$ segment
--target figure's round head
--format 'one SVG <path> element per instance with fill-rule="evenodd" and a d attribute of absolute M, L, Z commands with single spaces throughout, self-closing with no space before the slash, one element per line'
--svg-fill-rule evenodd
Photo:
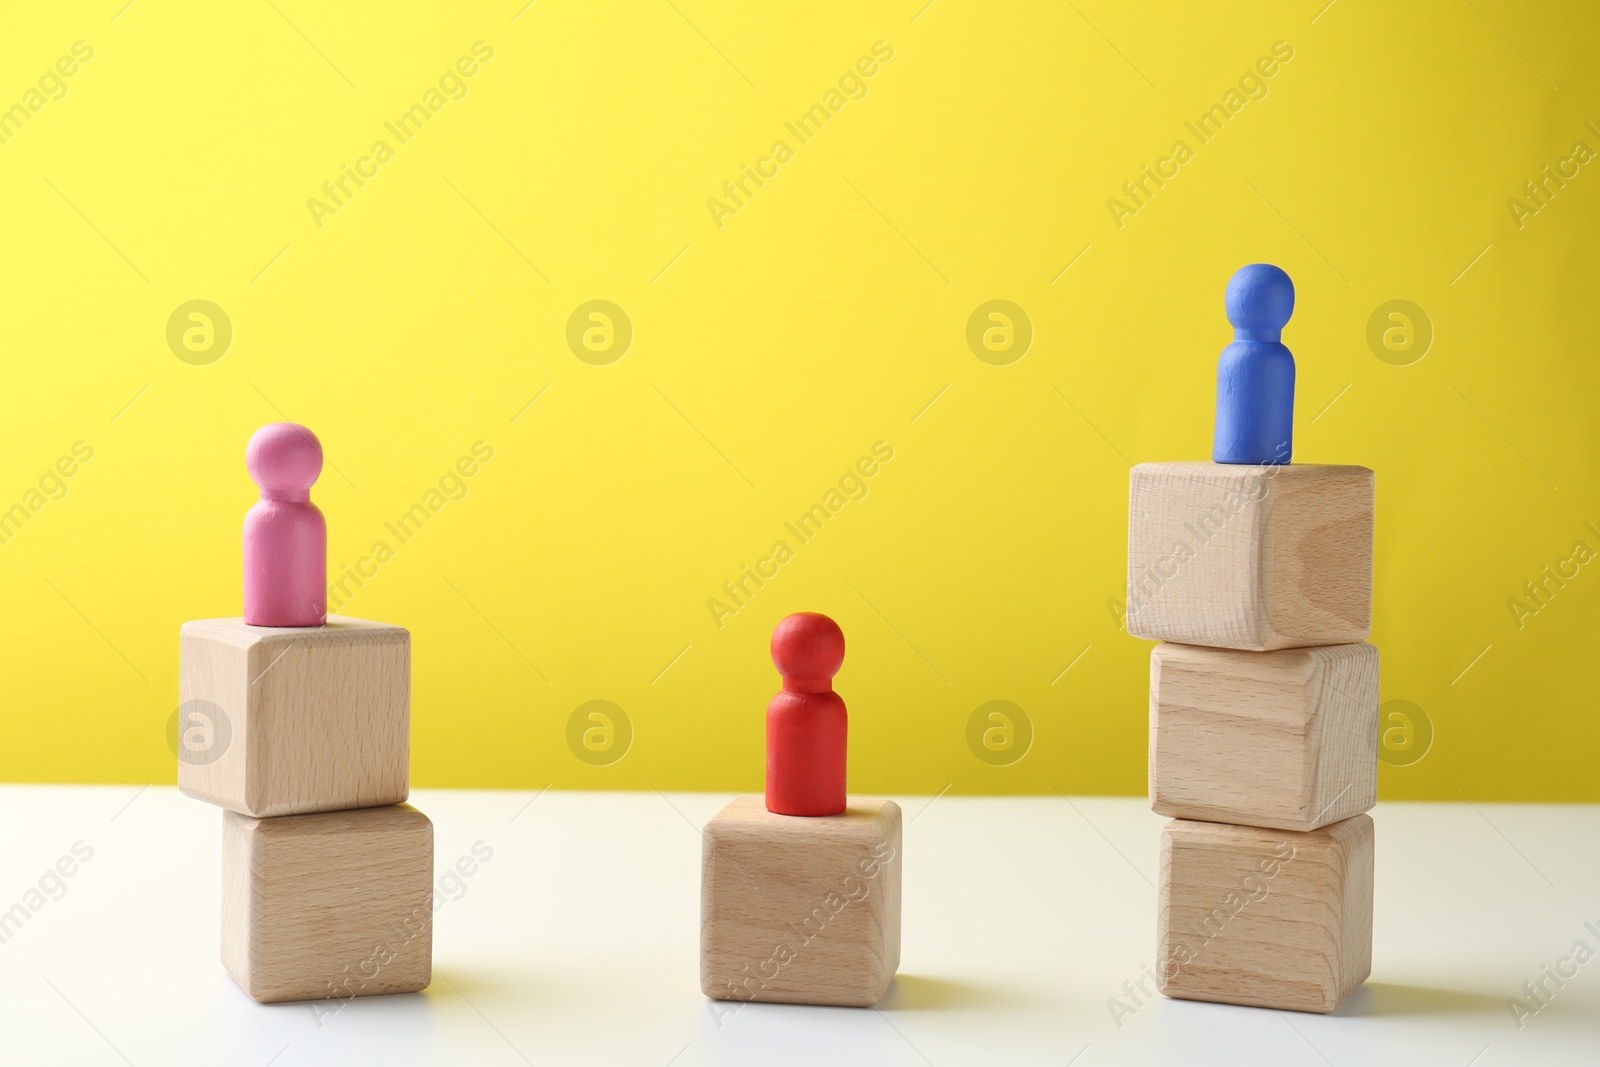
<path fill-rule="evenodd" d="M 1246 330 L 1260 336 L 1275 338 L 1290 319 L 1294 305 L 1294 288 L 1291 279 L 1282 269 L 1272 264 L 1258 263 L 1247 265 L 1236 271 L 1228 283 L 1225 298 L 1225 307 L 1228 320 L 1236 330 Z"/>
<path fill-rule="evenodd" d="M 319 476 L 323 462 L 322 448 L 316 436 L 307 427 L 287 422 L 265 424 L 253 434 L 247 446 L 246 463 L 250 476 L 262 490 L 281 493 L 307 493 Z"/>
<path fill-rule="evenodd" d="M 830 617 L 819 613 L 804 612 L 788 615 L 775 627 L 770 647 L 773 662 L 779 673 L 787 678 L 824 679 L 833 677 L 841 667 L 845 652 L 844 638 L 841 629 Z"/>

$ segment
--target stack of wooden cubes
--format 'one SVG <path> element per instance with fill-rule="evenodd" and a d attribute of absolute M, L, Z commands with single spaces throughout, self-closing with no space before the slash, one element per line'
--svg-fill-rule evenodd
<path fill-rule="evenodd" d="M 229 974 L 256 1001 L 312 1000 L 421 990 L 431 981 L 433 828 L 426 816 L 404 803 L 409 793 L 410 634 L 400 627 L 331 615 L 321 627 L 254 627 L 237 618 L 188 622 L 180 633 L 179 785 L 184 793 L 224 807 L 222 957 Z"/>
<path fill-rule="evenodd" d="M 1366 979 L 1372 957 L 1373 823 L 1378 757 L 1378 655 L 1370 636 L 1374 478 L 1371 470 L 1353 466 L 1186 463 L 1141 463 L 1131 473 L 1127 629 L 1134 636 L 1161 641 L 1151 657 L 1149 783 L 1153 811 L 1172 818 L 1162 833 L 1158 919 L 1160 986 L 1168 997 L 1331 1013 Z"/>

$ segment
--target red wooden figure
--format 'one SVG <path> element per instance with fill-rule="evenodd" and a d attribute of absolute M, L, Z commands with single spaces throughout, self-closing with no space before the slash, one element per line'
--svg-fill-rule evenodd
<path fill-rule="evenodd" d="M 832 690 L 832 678 L 842 666 L 845 648 L 841 629 L 829 616 L 806 612 L 789 615 L 778 624 L 771 640 L 771 657 L 783 680 L 783 691 L 771 698 L 767 713 L 767 752 L 766 807 L 771 813 L 798 816 L 838 815 L 846 810 L 847 711 L 843 699 Z"/>

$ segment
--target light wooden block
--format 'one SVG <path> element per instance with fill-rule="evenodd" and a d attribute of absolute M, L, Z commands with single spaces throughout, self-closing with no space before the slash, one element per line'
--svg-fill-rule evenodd
<path fill-rule="evenodd" d="M 1128 598 L 1125 615 L 1128 632 L 1137 637 L 1213 647 L 1260 650 L 1363 642 L 1370 633 L 1374 498 L 1374 472 L 1359 466 L 1305 465 L 1266 466 L 1179 462 L 1138 464 L 1131 470 Z"/>
<path fill-rule="evenodd" d="M 711 999 L 858 1006 L 874 1005 L 886 992 L 898 968 L 900 949 L 902 815 L 893 801 L 855 799 L 841 815 L 814 817 L 776 815 L 767 811 L 763 796 L 746 796 L 735 799 L 706 825 L 703 837 L 701 913 L 701 986 Z"/>
<path fill-rule="evenodd" d="M 1307 833 L 1179 820 L 1166 825 L 1162 837 L 1158 900 L 1158 953 L 1161 991 L 1169 997 L 1321 1013 L 1333 1012 L 1370 974 L 1374 849 L 1372 820 L 1365 814 Z"/>
<path fill-rule="evenodd" d="M 1338 822 L 1370 809 L 1376 801 L 1378 754 L 1378 649 L 1365 643 L 1263 652 L 1248 652 L 1163 643 L 1152 649 L 1150 675 L 1149 791 L 1154 812 L 1170 817 L 1304 831 Z"/>
<path fill-rule="evenodd" d="M 184 793 L 246 815 L 263 817 L 388 805 L 405 801 L 409 790 L 410 634 L 402 627 L 330 615 L 325 626 L 309 628 L 253 627 L 236 618 L 184 623 L 180 636 L 179 787 Z"/>
<path fill-rule="evenodd" d="M 408 805 L 261 819 L 224 812 L 222 960 L 229 973 L 250 996 L 260 1002 L 321 999 L 419 991 L 431 982 L 433 827 L 427 817 Z"/>

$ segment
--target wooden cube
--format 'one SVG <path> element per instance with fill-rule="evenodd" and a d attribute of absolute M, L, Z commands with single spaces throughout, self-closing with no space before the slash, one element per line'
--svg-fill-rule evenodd
<path fill-rule="evenodd" d="M 430 819 L 408 805 L 260 819 L 224 812 L 222 962 L 235 981 L 257 1002 L 309 1000 L 419 991 L 431 982 L 433 829 Z"/>
<path fill-rule="evenodd" d="M 1178 820 L 1163 829 L 1158 894 L 1158 952 L 1160 990 L 1169 997 L 1322 1013 L 1333 1012 L 1370 974 L 1374 852 L 1372 820 L 1365 814 L 1307 833 Z"/>
<path fill-rule="evenodd" d="M 1149 788 L 1153 811 L 1164 816 L 1303 831 L 1338 822 L 1370 809 L 1376 801 L 1378 754 L 1378 650 L 1366 643 L 1264 652 L 1248 652 L 1163 643 L 1151 650 Z"/>
<path fill-rule="evenodd" d="M 711 999 L 870 1007 L 884 995 L 898 968 L 900 949 L 902 818 L 899 806 L 888 800 L 854 800 L 837 816 L 799 817 L 769 813 L 761 796 L 743 796 L 734 800 L 708 823 L 703 834 L 701 914 L 701 986 Z"/>
<path fill-rule="evenodd" d="M 248 627 L 240 618 L 195 621 L 184 624 L 180 633 L 179 786 L 184 793 L 243 814 L 262 817 L 390 805 L 406 800 L 409 789 L 410 634 L 402 627 L 331 615 L 323 628 Z"/>
<path fill-rule="evenodd" d="M 1139 464 L 1131 470 L 1129 556 L 1126 626 L 1133 636 L 1203 646 L 1255 650 L 1354 643 L 1366 640 L 1370 632 L 1374 495 L 1374 472 L 1359 466 L 1299 465 L 1240 465 L 1182 462 Z"/>

